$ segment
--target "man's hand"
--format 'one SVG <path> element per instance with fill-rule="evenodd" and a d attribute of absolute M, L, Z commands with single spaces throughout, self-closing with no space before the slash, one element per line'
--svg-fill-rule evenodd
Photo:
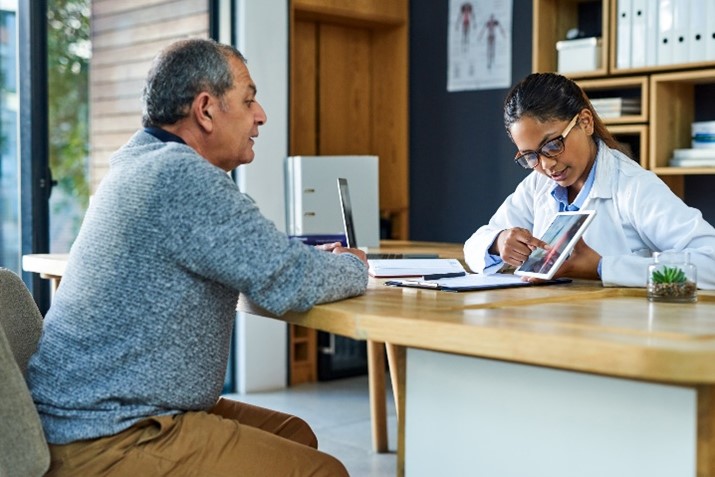
<path fill-rule="evenodd" d="M 361 250 L 355 248 L 351 248 L 343 247 L 340 242 L 333 242 L 335 243 L 315 245 L 315 248 L 322 250 L 331 252 L 335 254 L 351 253 L 359 258 L 364 262 L 366 266 L 368 265 L 366 253 Z"/>

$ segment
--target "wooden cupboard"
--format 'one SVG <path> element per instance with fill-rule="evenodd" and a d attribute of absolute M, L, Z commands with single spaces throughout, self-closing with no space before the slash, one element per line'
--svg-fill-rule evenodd
<path fill-rule="evenodd" d="M 290 7 L 290 139 L 289 151 L 291 155 L 377 155 L 379 159 L 379 204 L 381 220 L 391 239 L 407 239 L 409 210 L 408 145 L 408 0 L 362 0 L 351 2 L 336 0 L 291 0 Z M 291 384 L 317 380 L 316 332 L 291 325 L 290 338 Z"/>

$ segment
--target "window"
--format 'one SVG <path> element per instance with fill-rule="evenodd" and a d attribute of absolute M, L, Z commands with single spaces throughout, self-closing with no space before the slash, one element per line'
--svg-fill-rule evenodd
<path fill-rule="evenodd" d="M 49 0 L 47 13 L 48 67 L 49 160 L 53 178 L 56 182 L 50 197 L 50 252 L 68 252 L 76 236 L 88 204 L 89 195 L 88 166 L 89 161 L 88 114 L 88 76 L 91 53 L 90 34 L 90 0 Z"/>
<path fill-rule="evenodd" d="M 19 166 L 17 137 L 18 109 L 17 74 L 17 48 L 16 23 L 17 1 L 1 0 L 0 5 L 0 266 L 11 269 L 17 273 L 20 273 L 20 232 L 19 179 Z"/>

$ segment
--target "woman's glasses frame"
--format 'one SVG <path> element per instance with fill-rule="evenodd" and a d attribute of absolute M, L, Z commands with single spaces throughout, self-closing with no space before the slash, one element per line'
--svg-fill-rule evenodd
<path fill-rule="evenodd" d="M 565 139 L 577 123 L 580 113 L 574 116 L 561 135 L 553 139 L 546 141 L 537 151 L 530 151 L 518 152 L 514 160 L 518 164 L 527 169 L 534 169 L 540 162 L 540 156 L 544 156 L 551 159 L 558 157 L 565 149 Z"/>

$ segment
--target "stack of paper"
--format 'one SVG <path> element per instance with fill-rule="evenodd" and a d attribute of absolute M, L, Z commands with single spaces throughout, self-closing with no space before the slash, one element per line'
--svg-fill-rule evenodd
<path fill-rule="evenodd" d="M 438 275 L 459 273 L 464 274 L 465 270 L 461 263 L 456 259 L 374 259 L 368 261 L 370 275 L 374 277 L 395 277 L 418 276 Z"/>

